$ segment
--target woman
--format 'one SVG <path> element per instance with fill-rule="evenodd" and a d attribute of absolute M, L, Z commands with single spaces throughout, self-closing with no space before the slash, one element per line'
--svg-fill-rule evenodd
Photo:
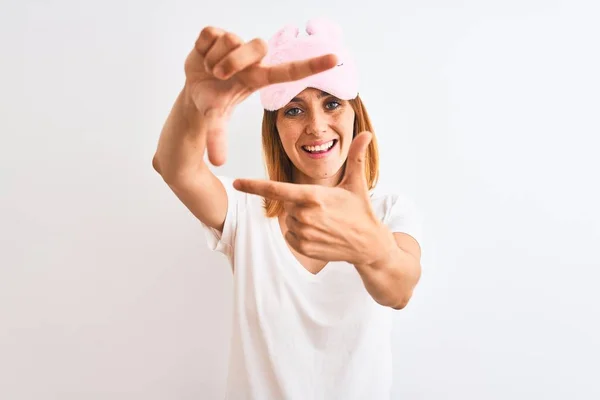
<path fill-rule="evenodd" d="M 285 26 L 267 44 L 259 38 L 244 44 L 238 36 L 214 27 L 204 28 L 185 63 L 186 82 L 163 128 L 152 164 L 172 190 L 205 227 L 210 248 L 227 255 L 234 275 L 234 315 L 227 394 L 228 399 L 389 399 L 392 371 L 390 336 L 393 310 L 405 307 L 421 275 L 418 226 L 413 213 L 401 196 L 374 194 L 378 169 L 377 150 L 369 118 L 358 94 L 358 82 L 355 64 L 344 45 L 340 28 L 331 22 L 315 19 L 307 24 L 307 35 L 299 35 L 297 27 Z M 214 166 L 225 162 L 225 128 L 234 107 L 258 89 L 264 109 L 262 140 L 269 181 L 215 177 L 203 160 L 205 149 Z"/>

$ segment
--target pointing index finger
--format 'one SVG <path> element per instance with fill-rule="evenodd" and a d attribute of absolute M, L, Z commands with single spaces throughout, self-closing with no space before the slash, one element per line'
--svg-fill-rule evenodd
<path fill-rule="evenodd" d="M 326 54 L 326 55 L 298 61 L 291 62 L 273 66 L 266 67 L 266 85 L 298 80 L 330 69 L 336 66 L 337 62 L 337 57 L 333 54 Z"/>
<path fill-rule="evenodd" d="M 243 192 L 257 195 L 274 200 L 289 201 L 300 203 L 307 203 L 314 202 L 314 195 L 311 186 L 313 185 L 305 185 L 272 181 L 268 180 L 240 179 L 236 179 L 233 184 L 234 188 Z"/>

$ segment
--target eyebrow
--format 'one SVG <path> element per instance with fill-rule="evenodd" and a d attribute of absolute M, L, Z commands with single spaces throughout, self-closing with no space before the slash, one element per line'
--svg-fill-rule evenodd
<path fill-rule="evenodd" d="M 331 94 L 324 91 L 321 91 L 318 96 L 318 99 L 320 99 L 324 97 L 331 96 Z M 304 101 L 302 98 L 298 97 L 294 97 L 290 102 L 299 102 Z"/>

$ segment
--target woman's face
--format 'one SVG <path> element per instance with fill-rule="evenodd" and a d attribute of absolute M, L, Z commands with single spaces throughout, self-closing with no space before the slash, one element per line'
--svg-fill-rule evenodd
<path fill-rule="evenodd" d="M 342 167 L 345 163 L 353 136 L 353 130 L 355 114 L 351 105 L 348 101 L 339 99 L 323 91 L 308 87 L 277 112 L 276 124 L 283 147 L 294 166 L 294 183 L 316 184 L 334 186 L 341 180 L 343 171 Z"/>

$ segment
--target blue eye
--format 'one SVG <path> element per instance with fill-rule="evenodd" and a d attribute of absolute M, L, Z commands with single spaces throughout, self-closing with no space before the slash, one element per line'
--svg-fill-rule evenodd
<path fill-rule="evenodd" d="M 342 105 L 339 102 L 335 101 L 330 101 L 332 102 L 328 102 L 326 106 L 329 109 L 335 109 Z M 336 106 L 334 107 L 328 107 L 331 105 L 333 104 Z"/>
<path fill-rule="evenodd" d="M 285 112 L 285 115 L 292 116 L 296 116 L 301 110 L 299 108 L 295 107 L 290 109 Z"/>
<path fill-rule="evenodd" d="M 283 113 L 287 116 L 297 116 L 303 112 L 300 108 L 296 107 L 294 107 L 289 109 Z M 334 110 L 340 107 L 341 105 L 339 101 L 330 101 L 325 104 L 325 108 L 329 110 Z"/>

